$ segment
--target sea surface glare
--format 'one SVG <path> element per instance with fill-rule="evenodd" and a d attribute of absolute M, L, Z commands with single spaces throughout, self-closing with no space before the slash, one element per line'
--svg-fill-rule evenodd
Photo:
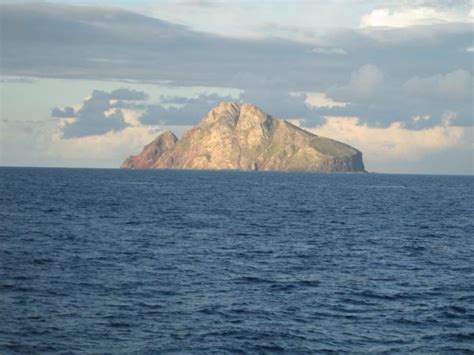
<path fill-rule="evenodd" d="M 438 352 L 471 353 L 474 349 L 474 177 L 359 174 L 320 174 L 62 169 L 0 168 L 0 354 L 72 352 L 125 354 L 163 352 L 207 353 L 284 351 L 289 352 Z"/>

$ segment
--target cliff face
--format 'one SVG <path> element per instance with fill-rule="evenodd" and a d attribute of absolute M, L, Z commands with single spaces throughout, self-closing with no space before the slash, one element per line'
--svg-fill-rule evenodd
<path fill-rule="evenodd" d="M 139 155 L 135 156 L 131 156 L 122 163 L 121 168 L 126 168 L 149 169 L 156 162 L 163 153 L 171 149 L 176 143 L 178 139 L 172 132 L 166 131 L 159 136 L 153 141 L 144 147 L 142 151 Z"/>
<path fill-rule="evenodd" d="M 147 145 L 139 155 L 130 157 L 122 164 L 122 168 L 155 169 L 248 170 L 279 171 L 353 172 L 365 170 L 361 152 L 347 145 L 331 139 L 320 137 L 299 128 L 285 121 L 275 120 L 254 105 L 233 103 L 222 103 L 215 108 L 194 128 L 189 131 L 179 140 L 170 132 L 165 132 L 154 141 Z"/>

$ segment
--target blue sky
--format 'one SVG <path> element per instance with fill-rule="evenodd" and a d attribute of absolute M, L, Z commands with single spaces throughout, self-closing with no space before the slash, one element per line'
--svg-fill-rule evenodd
<path fill-rule="evenodd" d="M 138 151 L 161 131 L 170 128 L 179 135 L 198 122 L 208 110 L 221 101 L 235 100 L 255 103 L 275 117 L 288 119 L 315 133 L 344 141 L 363 151 L 366 165 L 370 171 L 415 173 L 473 174 L 473 13 L 471 1 L 372 1 L 366 0 L 300 1 L 216 1 L 183 0 L 179 1 L 83 1 L 19 2 L 1 1 L 1 120 L 0 165 L 118 167 L 125 156 Z"/>

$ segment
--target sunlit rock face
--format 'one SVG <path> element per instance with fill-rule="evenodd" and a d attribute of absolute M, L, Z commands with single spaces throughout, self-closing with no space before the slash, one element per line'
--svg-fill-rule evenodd
<path fill-rule="evenodd" d="M 127 158 L 121 167 L 141 169 L 180 169 L 290 171 L 339 172 L 365 172 L 361 152 L 356 149 L 338 141 L 318 136 L 297 127 L 286 121 L 274 119 L 254 105 L 235 103 L 222 103 L 216 107 L 195 127 L 178 140 L 172 132 L 165 132 L 145 147 L 139 155 Z"/>

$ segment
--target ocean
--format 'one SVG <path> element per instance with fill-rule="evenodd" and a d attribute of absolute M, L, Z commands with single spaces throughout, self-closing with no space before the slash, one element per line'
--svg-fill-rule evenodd
<path fill-rule="evenodd" d="M 174 171 L 149 171 L 102 169 L 0 168 L 0 353 L 181 353 L 352 352 L 429 352 L 470 353 L 474 352 L 474 177 L 460 176 Z"/>

